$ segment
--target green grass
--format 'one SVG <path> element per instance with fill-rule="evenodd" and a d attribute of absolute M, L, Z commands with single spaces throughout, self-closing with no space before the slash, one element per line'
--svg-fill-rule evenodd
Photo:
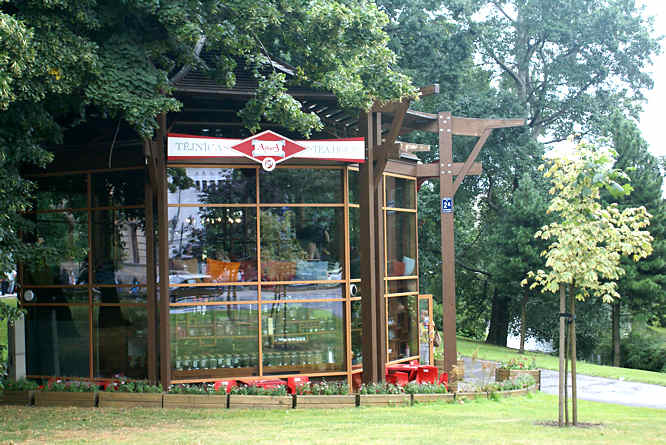
<path fill-rule="evenodd" d="M 581 374 L 646 383 L 656 384 L 666 386 L 666 373 L 655 372 L 625 368 L 598 365 L 582 361 L 577 361 L 577 372 Z M 470 357 L 475 356 L 480 359 L 498 361 L 508 361 L 509 359 L 518 355 L 518 349 L 507 348 L 491 345 L 459 337 L 457 340 L 457 351 L 464 356 Z M 536 361 L 537 367 L 543 369 L 558 370 L 559 366 L 559 362 L 558 357 L 546 354 L 533 352 L 528 352 L 526 356 L 535 357 Z"/>
<path fill-rule="evenodd" d="M 4 348 L 0 348 L 0 363 L 6 362 L 7 358 L 7 352 L 6 348 L 8 343 L 7 320 L 2 320 L 0 323 L 0 346 L 4 346 Z M 0 304 L 4 303 L 9 305 L 15 307 L 17 303 L 16 297 L 9 297 L 0 299 Z"/>
<path fill-rule="evenodd" d="M 491 401 L 487 400 L 453 404 L 440 403 L 400 408 L 354 408 L 331 410 L 299 410 L 277 411 L 114 409 L 0 407 L 0 443 L 86 444 L 91 443 L 174 444 L 337 444 L 353 443 L 374 444 L 519 444 L 663 444 L 666 433 L 665 411 L 579 401 L 579 421 L 596 425 L 576 428 L 559 428 L 542 424 L 556 420 L 557 400 L 555 396 L 538 395 Z"/>

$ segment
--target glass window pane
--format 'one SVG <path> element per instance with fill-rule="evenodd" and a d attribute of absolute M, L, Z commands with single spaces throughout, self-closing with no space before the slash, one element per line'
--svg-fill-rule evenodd
<path fill-rule="evenodd" d="M 262 305 L 262 343 L 264 374 L 281 373 L 339 371 L 345 369 L 344 341 L 344 302 L 322 302 L 320 303 L 274 303 Z"/>
<path fill-rule="evenodd" d="M 386 233 L 387 269 L 387 276 L 415 276 L 419 274 L 416 268 L 416 260 L 417 256 L 416 247 L 416 213 L 410 213 L 391 211 L 386 211 L 386 225 L 385 229 Z"/>
<path fill-rule="evenodd" d="M 98 303 L 109 303 L 113 304 L 122 303 L 145 303 L 147 300 L 147 289 L 139 285 L 128 287 L 93 287 L 92 292 L 93 302 Z"/>
<path fill-rule="evenodd" d="M 93 279 L 96 284 L 145 284 L 147 280 L 147 266 L 145 226 L 145 213 L 143 209 L 98 210 L 92 213 L 92 237 L 94 272 Z"/>
<path fill-rule="evenodd" d="M 430 344 L 434 337 L 434 326 L 431 322 L 429 312 L 430 312 L 429 308 L 431 300 L 423 298 L 418 300 L 419 308 L 419 358 L 421 364 L 431 364 L 430 349 Z"/>
<path fill-rule="evenodd" d="M 349 226 L 350 248 L 350 279 L 356 279 L 361 277 L 360 264 L 361 266 L 360 253 L 361 246 L 360 239 L 360 208 L 349 207 Z"/>
<path fill-rule="evenodd" d="M 256 208 L 184 207 L 169 207 L 169 230 L 170 274 L 172 283 L 205 282 L 257 281 L 256 229 Z"/>
<path fill-rule="evenodd" d="M 345 298 L 344 289 L 344 284 L 296 284 L 292 285 L 262 285 L 262 300 L 288 300 L 323 299 L 341 299 Z"/>
<path fill-rule="evenodd" d="M 120 378 L 125 377 L 137 379 L 147 379 L 147 310 L 145 306 L 94 306 L 93 311 L 93 364 L 94 376 L 100 378 Z"/>
<path fill-rule="evenodd" d="M 26 324 L 27 375 L 61 376 L 66 377 L 90 377 L 89 360 L 89 317 L 88 306 L 54 306 L 49 307 L 27 307 Z"/>
<path fill-rule="evenodd" d="M 353 169 L 349 168 L 348 171 L 349 202 L 353 204 L 358 204 L 360 201 L 360 175 L 358 170 Z"/>
<path fill-rule="evenodd" d="M 89 299 L 88 294 L 88 289 L 86 288 L 76 287 L 78 288 L 39 288 L 35 289 L 25 288 L 24 299 L 28 290 L 32 292 L 32 300 L 26 302 L 31 303 L 61 303 L 65 304 L 72 303 L 88 303 Z"/>
<path fill-rule="evenodd" d="M 170 314 L 172 375 L 172 379 L 207 378 L 253 375 L 258 375 L 258 324 L 257 305 L 228 305 L 226 306 L 197 306 L 171 307 Z"/>
<path fill-rule="evenodd" d="M 70 209 L 74 209 L 87 208 L 87 175 L 71 175 L 40 177 L 33 180 L 37 185 L 35 210 Z"/>
<path fill-rule="evenodd" d="M 168 200 L 169 204 L 216 204 L 239 203 L 256 203 L 256 168 L 207 168 L 189 167 L 187 168 L 168 168 L 169 187 Z"/>
<path fill-rule="evenodd" d="M 417 296 L 405 296 L 388 298 L 388 351 L 389 361 L 396 360 L 416 355 L 418 355 L 417 342 L 418 338 L 417 331 Z"/>
<path fill-rule="evenodd" d="M 262 279 L 266 281 L 276 281 L 295 280 L 302 281 L 343 279 L 344 249 L 344 212 L 342 208 L 274 208 L 261 210 Z"/>
<path fill-rule="evenodd" d="M 231 286 L 181 287 L 174 287 L 170 288 L 170 293 L 171 303 L 206 302 L 227 302 L 250 301 L 258 301 L 257 286 Z"/>
<path fill-rule="evenodd" d="M 386 186 L 386 207 L 397 208 L 412 209 L 416 209 L 416 198 L 415 189 L 416 185 L 415 181 L 386 175 L 384 177 Z"/>
<path fill-rule="evenodd" d="M 91 174 L 92 182 L 92 207 L 98 207 L 143 205 L 144 201 L 144 187 L 146 172 L 142 169 L 138 170 L 118 171 L 109 172 L 95 173 Z"/>
<path fill-rule="evenodd" d="M 343 171 L 339 169 L 316 169 L 310 168 L 304 169 L 278 168 L 270 172 L 260 171 L 260 199 L 262 203 L 343 203 Z"/>
<path fill-rule="evenodd" d="M 87 283 L 88 237 L 88 212 L 56 212 L 35 215 L 36 221 L 36 228 L 35 235 L 39 246 L 51 248 L 51 255 L 45 256 L 41 262 L 24 264 L 23 284 L 28 285 L 52 285 L 57 284 L 66 285 Z"/>
<path fill-rule="evenodd" d="M 416 280 L 387 280 L 386 293 L 391 294 L 409 292 L 417 292 L 416 284 Z"/>
<path fill-rule="evenodd" d="M 362 356 L 362 319 L 361 306 L 362 304 L 361 300 L 351 301 L 351 332 L 352 354 L 352 365 L 361 365 L 363 361 Z"/>

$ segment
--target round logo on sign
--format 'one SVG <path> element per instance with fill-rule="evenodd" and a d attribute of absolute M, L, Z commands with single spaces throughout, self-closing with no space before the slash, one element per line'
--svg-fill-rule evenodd
<path fill-rule="evenodd" d="M 262 166 L 265 171 L 271 171 L 275 169 L 276 163 L 274 159 L 272 158 L 264 158 L 262 162 Z"/>

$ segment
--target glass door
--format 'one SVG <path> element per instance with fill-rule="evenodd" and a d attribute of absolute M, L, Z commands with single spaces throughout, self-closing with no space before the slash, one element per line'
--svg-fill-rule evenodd
<path fill-rule="evenodd" d="M 433 363 L 433 343 L 435 332 L 435 328 L 432 316 L 432 295 L 419 295 L 418 305 L 419 319 L 418 317 L 419 327 L 419 352 L 420 364 L 429 365 Z"/>

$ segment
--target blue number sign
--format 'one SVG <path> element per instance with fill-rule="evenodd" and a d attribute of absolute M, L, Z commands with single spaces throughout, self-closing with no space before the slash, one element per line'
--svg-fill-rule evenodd
<path fill-rule="evenodd" d="M 451 198 L 442 198 L 442 204 L 441 209 L 442 213 L 452 213 L 453 211 L 453 199 Z"/>

